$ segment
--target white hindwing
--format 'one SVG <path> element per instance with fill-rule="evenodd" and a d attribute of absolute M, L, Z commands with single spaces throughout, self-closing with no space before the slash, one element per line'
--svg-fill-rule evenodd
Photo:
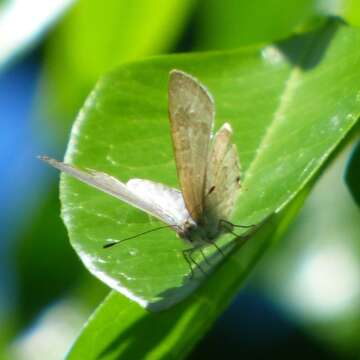
<path fill-rule="evenodd" d="M 134 193 L 144 201 L 157 207 L 161 210 L 161 213 L 168 217 L 169 221 L 164 221 L 170 225 L 176 225 L 181 227 L 185 221 L 189 219 L 189 213 L 186 208 L 183 197 L 180 191 L 176 189 L 165 186 L 165 185 L 148 180 L 138 179 L 132 179 L 127 182 L 126 186 Z M 179 231 L 179 228 L 174 229 Z"/>
<path fill-rule="evenodd" d="M 113 196 L 157 218 L 167 224 L 173 226 L 175 230 L 179 230 L 179 228 L 188 217 L 189 215 L 186 209 L 182 195 L 178 190 L 147 180 L 135 179 L 129 180 L 126 184 L 107 174 L 91 170 L 81 170 L 75 167 L 48 157 L 42 157 L 40 158 L 61 171 L 66 173 L 87 184 Z"/>

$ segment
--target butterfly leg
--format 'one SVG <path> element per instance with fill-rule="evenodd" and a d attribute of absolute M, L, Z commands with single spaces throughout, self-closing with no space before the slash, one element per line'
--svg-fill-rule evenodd
<path fill-rule="evenodd" d="M 224 253 L 218 245 L 214 242 L 212 242 L 212 244 L 223 257 L 225 258 L 225 254 Z"/>
<path fill-rule="evenodd" d="M 192 279 L 194 276 L 194 272 L 192 267 L 192 263 L 188 256 L 188 253 L 190 249 L 186 249 L 182 251 L 183 256 L 185 260 L 189 266 L 190 270 L 191 270 L 191 274 L 190 278 Z"/>
<path fill-rule="evenodd" d="M 199 247 L 195 247 L 190 249 L 192 251 L 189 251 L 189 257 L 193 263 L 194 263 L 196 267 L 198 267 L 200 271 L 201 271 L 204 276 L 206 276 L 206 272 L 198 263 L 193 257 L 193 253 L 198 249 L 200 249 Z"/>
<path fill-rule="evenodd" d="M 210 245 L 213 245 L 220 254 L 225 258 L 225 254 L 218 245 L 214 242 L 209 240 L 203 239 L 203 241 Z M 206 262 L 210 265 L 208 261 Z"/>
<path fill-rule="evenodd" d="M 222 228 L 236 237 L 240 237 L 243 235 L 239 235 L 232 231 L 233 227 L 242 228 L 252 228 L 256 226 L 255 224 L 249 225 L 238 225 L 234 224 L 229 221 L 222 219 L 220 219 L 219 222 L 219 227 L 223 227 Z"/>
<path fill-rule="evenodd" d="M 211 266 L 211 264 L 205 255 L 205 254 L 200 246 L 199 250 L 205 262 L 208 266 Z"/>
<path fill-rule="evenodd" d="M 182 251 L 184 258 L 188 264 L 190 268 L 191 272 L 191 278 L 194 278 L 194 271 L 192 265 L 192 264 L 196 264 L 194 265 L 199 268 L 199 270 L 204 274 L 202 275 L 206 275 L 206 273 L 203 269 L 193 257 L 192 254 L 193 256 L 194 251 L 198 249 L 197 247 L 193 248 L 186 249 Z"/>

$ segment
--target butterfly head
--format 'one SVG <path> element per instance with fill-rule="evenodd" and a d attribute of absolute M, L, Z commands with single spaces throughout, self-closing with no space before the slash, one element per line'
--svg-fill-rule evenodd
<path fill-rule="evenodd" d="M 190 218 L 184 222 L 182 226 L 180 231 L 178 231 L 178 235 L 185 241 L 190 244 L 194 246 L 197 246 L 201 241 L 203 235 L 201 229 L 198 225 L 193 219 Z"/>
<path fill-rule="evenodd" d="M 220 234 L 218 230 L 214 231 L 211 227 L 201 224 L 199 224 L 192 219 L 190 218 L 185 221 L 181 229 L 178 234 L 183 240 L 195 247 L 207 245 L 215 240 Z"/>

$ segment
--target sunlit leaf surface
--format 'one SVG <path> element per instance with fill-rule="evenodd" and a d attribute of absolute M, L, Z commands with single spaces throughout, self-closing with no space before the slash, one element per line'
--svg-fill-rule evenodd
<path fill-rule="evenodd" d="M 237 144 L 244 171 L 243 189 L 233 220 L 236 224 L 254 224 L 286 205 L 312 177 L 357 120 L 360 110 L 360 74 L 357 70 L 360 63 L 360 54 L 354 50 L 353 44 L 360 41 L 360 32 L 332 23 L 320 31 L 274 46 L 237 52 L 163 57 L 125 66 L 102 79 L 85 104 L 73 128 L 65 160 L 80 166 L 106 172 L 122 180 L 136 177 L 150 179 L 176 187 L 176 174 L 170 140 L 167 113 L 167 82 L 169 69 L 179 68 L 197 76 L 213 93 L 217 106 L 217 126 L 228 120 L 234 128 L 234 140 Z M 185 246 L 171 230 L 163 230 L 143 236 L 110 249 L 102 249 L 107 242 L 124 238 L 158 226 L 159 222 L 109 196 L 65 176 L 61 188 L 64 218 L 72 244 L 89 270 L 107 284 L 145 306 L 159 309 L 167 307 L 185 297 L 206 278 L 199 274 L 189 281 L 189 268 L 181 253 Z"/>

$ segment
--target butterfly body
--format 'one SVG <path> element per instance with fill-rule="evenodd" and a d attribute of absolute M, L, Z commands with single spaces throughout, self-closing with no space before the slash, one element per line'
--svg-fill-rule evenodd
<path fill-rule="evenodd" d="M 188 263 L 195 262 L 191 256 L 193 250 L 214 244 L 223 233 L 232 232 L 232 226 L 229 220 L 233 210 L 240 185 L 240 166 L 236 146 L 231 142 L 232 130 L 227 122 L 212 136 L 215 113 L 214 103 L 210 94 L 201 83 L 190 75 L 178 70 L 171 70 L 169 84 L 169 114 L 175 161 L 181 191 L 149 180 L 137 179 L 132 179 L 125 183 L 107 174 L 92 170 L 82 170 L 71 165 L 46 157 L 40 157 L 47 163 L 87 184 L 103 191 L 155 217 L 174 229 L 179 237 L 192 247 L 186 250 L 189 255 Z"/>
<path fill-rule="evenodd" d="M 206 225 L 202 223 L 196 223 L 191 219 L 186 221 L 183 225 L 182 230 L 178 231 L 178 235 L 187 243 L 195 247 L 202 247 L 210 245 L 215 240 L 223 233 L 223 229 L 219 225 L 215 226 L 211 224 Z"/>

